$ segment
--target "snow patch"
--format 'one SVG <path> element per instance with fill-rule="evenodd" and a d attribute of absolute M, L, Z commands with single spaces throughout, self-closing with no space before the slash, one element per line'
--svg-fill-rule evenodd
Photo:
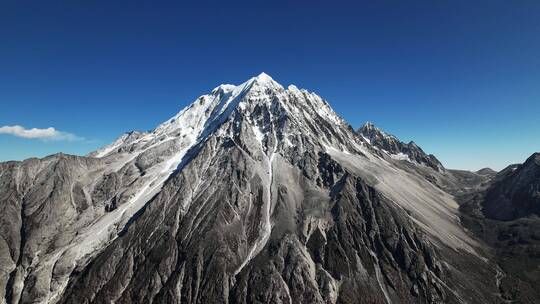
<path fill-rule="evenodd" d="M 412 162 L 411 161 L 408 155 L 401 152 L 397 153 L 399 154 L 389 154 L 389 155 L 392 159 L 406 161 Z"/>
<path fill-rule="evenodd" d="M 264 136 L 256 125 L 252 125 L 252 129 L 260 145 L 261 153 L 265 156 L 267 167 L 267 179 L 266 200 L 264 209 L 261 231 L 257 239 L 244 260 L 234 273 L 233 278 L 263 249 L 270 237 L 272 229 L 271 216 L 271 211 L 273 198 L 272 197 L 273 175 L 273 163 L 277 148 L 277 136 L 273 124 L 273 118 L 271 104 L 267 104 L 270 115 L 270 123 L 271 133 L 273 137 L 273 145 L 272 152 L 265 152 L 263 142 Z M 267 143 L 267 150 L 269 148 Z"/>

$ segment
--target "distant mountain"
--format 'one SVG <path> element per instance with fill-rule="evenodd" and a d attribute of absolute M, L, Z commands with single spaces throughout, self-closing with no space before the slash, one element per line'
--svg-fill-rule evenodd
<path fill-rule="evenodd" d="M 492 177 L 497 174 L 497 171 L 494 170 L 490 168 L 484 168 L 474 172 L 477 174 L 485 176 L 490 176 Z"/>
<path fill-rule="evenodd" d="M 470 233 L 460 222 L 459 204 L 450 192 L 465 188 L 467 193 L 483 182 L 489 178 L 472 172 L 458 174 L 444 168 L 434 156 L 425 154 L 415 143 L 406 144 L 368 124 L 356 132 L 317 94 L 292 86 L 284 87 L 264 73 L 239 85 L 220 85 L 151 131 L 126 133 L 109 145 L 84 157 L 59 154 L 43 158 L 0 164 L 0 293 L 5 303 L 421 303 L 496 303 L 502 301 L 498 280 L 501 272 L 492 258 L 491 248 Z"/>
<path fill-rule="evenodd" d="M 493 184 L 487 192 L 483 206 L 485 214 L 491 218 L 503 220 L 510 220 L 535 214 L 540 216 L 540 153 L 535 153 L 526 160 L 522 165 L 516 166 L 514 165 L 502 171 L 497 182 Z"/>
<path fill-rule="evenodd" d="M 366 122 L 361 128 L 356 131 L 361 136 L 373 146 L 388 154 L 395 159 L 408 160 L 418 164 L 428 166 L 438 171 L 444 171 L 444 167 L 436 157 L 430 154 L 428 155 L 417 145 L 412 141 L 408 143 L 401 142 L 398 138 L 393 135 L 385 133 L 370 122 Z"/>

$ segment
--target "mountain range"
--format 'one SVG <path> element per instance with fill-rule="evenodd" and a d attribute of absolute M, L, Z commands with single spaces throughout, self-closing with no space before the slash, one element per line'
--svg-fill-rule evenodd
<path fill-rule="evenodd" d="M 239 85 L 220 85 L 151 131 L 126 133 L 110 144 L 86 156 L 59 155 L 0 163 L 0 297 L 5 304 L 20 303 L 539 303 L 540 271 L 540 154 L 499 172 L 487 168 L 476 172 L 449 169 L 413 142 L 405 143 L 368 122 L 357 131 L 333 111 L 329 103 L 314 93 L 290 85 L 286 88 L 263 73 Z"/>

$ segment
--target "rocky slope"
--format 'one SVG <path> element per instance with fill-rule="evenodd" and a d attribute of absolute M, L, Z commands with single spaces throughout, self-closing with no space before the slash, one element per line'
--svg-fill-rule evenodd
<path fill-rule="evenodd" d="M 454 184 L 444 168 L 410 144 L 409 149 L 396 145 L 412 162 L 392 158 L 396 150 L 382 148 L 363 132 L 357 133 L 316 94 L 291 86 L 284 88 L 267 75 L 261 74 L 240 85 L 222 85 L 195 100 L 191 105 L 152 131 L 127 133 L 112 144 L 85 157 L 57 155 L 46 158 L 0 164 L 1 215 L 0 288 L 5 303 L 432 303 L 493 303 L 498 301 L 497 270 L 484 243 L 469 235 L 460 223 L 458 204 L 441 184 Z"/>
<path fill-rule="evenodd" d="M 398 138 L 393 135 L 384 132 L 369 122 L 366 122 L 361 128 L 357 130 L 357 133 L 370 143 L 374 147 L 383 151 L 391 156 L 392 158 L 414 162 L 417 164 L 427 166 L 437 171 L 443 171 L 444 167 L 434 155 L 425 153 L 421 148 L 412 141 L 408 143 L 401 142 Z"/>
<path fill-rule="evenodd" d="M 498 265 L 497 285 L 505 302 L 518 303 L 536 303 L 540 297 L 540 292 L 537 287 L 540 280 L 540 220 L 538 209 L 540 202 L 538 194 L 540 154 L 536 152 L 521 165 L 511 165 L 495 175 L 488 182 L 458 198 L 462 201 L 461 216 L 464 225 L 490 246 L 494 256 L 494 260 Z"/>
<path fill-rule="evenodd" d="M 401 141 L 395 136 L 387 133 L 368 121 L 359 129 L 356 132 L 359 139 L 368 143 L 367 147 L 372 153 L 377 155 L 401 169 L 416 175 L 420 175 L 426 180 L 454 196 L 459 197 L 475 192 L 479 189 L 486 186 L 492 178 L 494 178 L 497 172 L 487 168 L 474 172 L 464 170 L 446 169 L 434 155 L 425 153 L 420 147 L 413 142 L 405 143 Z"/>

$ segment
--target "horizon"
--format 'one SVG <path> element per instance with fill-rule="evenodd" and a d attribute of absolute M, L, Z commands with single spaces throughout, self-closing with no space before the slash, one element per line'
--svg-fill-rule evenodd
<path fill-rule="evenodd" d="M 0 34 L 5 42 L 0 51 L 0 99 L 4 106 L 0 116 L 0 161 L 19 160 L 58 153 L 84 155 L 110 143 L 126 131 L 152 129 L 221 83 L 240 83 L 264 71 L 285 87 L 291 84 L 317 94 L 327 101 L 336 113 L 356 129 L 367 121 L 404 142 L 415 141 L 426 153 L 435 155 L 446 168 L 476 171 L 488 167 L 498 171 L 511 164 L 522 163 L 540 148 L 537 136 L 540 132 L 540 57 L 540 4 L 535 2 L 509 5 L 504 1 L 437 3 L 414 1 L 408 4 L 376 3 L 350 3 L 333 6 L 315 3 L 308 7 L 300 3 L 263 3 L 258 8 L 235 3 L 227 5 L 166 3 L 159 7 L 146 2 L 135 7 L 122 2 L 66 3 L 57 4 L 34 2 L 21 4 L 16 2 L 3 3 L 0 12 Z"/>

